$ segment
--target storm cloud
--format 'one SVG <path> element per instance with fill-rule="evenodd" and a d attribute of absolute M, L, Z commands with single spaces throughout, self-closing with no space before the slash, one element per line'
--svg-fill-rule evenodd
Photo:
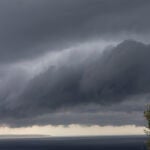
<path fill-rule="evenodd" d="M 21 79 L 25 80 L 23 84 L 18 83 L 19 79 L 17 76 L 18 87 L 14 87 L 16 81 L 12 78 L 13 82 L 10 82 L 10 89 L 14 89 L 12 93 L 17 90 L 18 94 L 12 97 L 9 88 L 1 104 L 0 115 L 2 121 L 7 124 L 22 126 L 20 125 L 41 124 L 69 124 L 73 123 L 90 124 L 99 124 L 103 125 L 110 124 L 116 125 L 129 124 L 135 122 L 130 118 L 122 119 L 117 114 L 122 113 L 125 118 L 125 114 L 129 117 L 128 112 L 132 112 L 134 115 L 139 114 L 139 117 L 145 105 L 140 102 L 147 103 L 148 102 L 150 87 L 150 78 L 149 80 L 150 73 L 149 69 L 150 59 L 149 61 L 150 53 L 150 46 L 133 40 L 127 40 L 113 47 L 109 47 L 102 52 L 94 51 L 87 57 L 81 61 L 80 54 L 75 56 L 73 51 L 69 52 L 71 54 L 66 57 L 64 62 L 56 65 L 51 65 L 45 70 L 30 79 L 24 79 L 23 73 Z M 106 114 L 111 118 L 115 117 L 114 120 L 104 119 Z M 124 109 L 126 102 L 131 103 L 131 106 Z M 135 124 L 139 125 L 143 123 L 136 120 Z M 98 117 L 102 119 L 99 122 L 97 119 Z M 99 104 L 99 110 L 95 108 Z M 65 113 L 70 111 L 69 115 Z M 118 109 L 118 107 L 122 107 L 122 109 Z M 95 119 L 91 119 L 93 115 Z M 88 117 L 88 120 L 83 120 Z M 72 58 L 79 58 L 77 59 L 70 59 Z M 66 116 L 66 120 L 63 116 Z M 95 106 L 94 110 L 93 104 Z"/>
<path fill-rule="evenodd" d="M 82 124 L 91 125 L 95 124 L 104 125 L 124 125 L 128 124 L 143 125 L 143 121 L 142 115 L 145 104 L 149 103 L 150 93 L 150 72 L 149 68 L 150 62 L 150 29 L 149 31 L 150 23 L 148 16 L 150 12 L 150 2 L 146 0 L 113 0 L 32 0 L 28 1 L 20 0 L 0 0 L 0 84 L 0 125 L 4 124 L 15 127 L 17 126 L 42 125 L 51 124 L 55 125 Z"/>
<path fill-rule="evenodd" d="M 66 64 L 58 67 L 53 66 L 44 72 L 35 77 L 29 84 L 24 92 L 24 95 L 19 99 L 25 99 L 25 104 L 27 103 L 32 108 L 36 107 L 45 106 L 43 110 L 50 109 L 56 109 L 61 106 L 66 107 L 69 105 L 74 105 L 90 103 L 109 104 L 120 102 L 130 96 L 140 94 L 149 93 L 150 89 L 150 81 L 149 77 L 150 75 L 149 66 L 150 62 L 149 58 L 150 54 L 150 46 L 138 42 L 132 41 L 125 41 L 109 51 L 108 49 L 98 56 L 91 56 L 95 58 L 89 58 L 82 64 L 76 66 Z M 31 103 L 36 101 L 36 105 Z"/>

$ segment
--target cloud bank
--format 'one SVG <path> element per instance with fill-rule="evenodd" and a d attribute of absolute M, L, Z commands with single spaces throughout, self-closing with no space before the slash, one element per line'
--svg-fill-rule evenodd
<path fill-rule="evenodd" d="M 97 51 L 92 51 L 92 55 L 87 55 L 86 60 L 81 58 L 85 56 L 83 52 L 81 57 L 79 57 L 81 53 L 79 49 L 77 56 L 74 55 L 74 51 L 70 51 L 68 56 L 65 57 L 64 61 L 55 65 L 49 65 L 49 67 L 40 73 L 31 78 L 26 78 L 24 73 L 20 74 L 21 70 L 13 76 L 9 77 L 8 83 L 4 91 L 4 86 L 2 86 L 3 90 L 1 96 L 1 106 L 0 112 L 1 122 L 14 126 L 16 125 L 20 126 L 25 125 L 40 124 L 63 124 L 65 125 L 75 123 L 88 124 L 115 125 L 132 124 L 143 125 L 141 112 L 144 107 L 142 102 L 146 103 L 149 97 L 150 85 L 149 77 L 150 73 L 149 68 L 150 46 L 142 43 L 131 40 L 127 40 L 113 47 L 108 47 L 102 52 Z M 127 112 L 132 112 L 134 116 L 138 114 L 138 118 L 133 119 L 129 113 Z M 96 109 L 96 105 L 100 106 Z M 124 107 L 128 104 L 127 108 Z M 64 55 L 60 56 L 64 58 Z M 27 72 L 26 76 L 29 76 Z M 20 77 L 20 83 L 18 82 Z M 123 115 L 125 119 L 122 119 Z"/>
<path fill-rule="evenodd" d="M 149 67 L 150 47 L 149 42 L 150 33 L 149 29 L 150 23 L 148 16 L 150 9 L 150 2 L 147 0 L 115 0 L 54 0 L 29 0 L 31 1 L 17 0 L 12 1 L 6 0 L 0 0 L 0 33 L 0 125 L 4 124 L 15 127 L 35 125 L 45 125 L 49 124 L 58 125 L 78 124 L 99 125 L 124 125 L 128 124 L 143 125 L 145 120 L 142 115 L 145 104 L 149 102 L 150 92 L 150 74 Z"/>

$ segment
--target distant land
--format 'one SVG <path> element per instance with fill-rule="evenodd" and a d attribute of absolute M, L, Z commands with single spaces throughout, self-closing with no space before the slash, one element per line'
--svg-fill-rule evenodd
<path fill-rule="evenodd" d="M 52 136 L 50 135 L 35 135 L 37 134 L 33 135 L 35 134 L 31 135 L 19 135 L 12 134 L 8 135 L 0 135 L 0 139 L 10 139 L 23 138 L 48 138 Z"/>

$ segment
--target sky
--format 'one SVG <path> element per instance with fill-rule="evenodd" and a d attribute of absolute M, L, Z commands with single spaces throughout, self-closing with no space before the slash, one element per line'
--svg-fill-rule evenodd
<path fill-rule="evenodd" d="M 149 68 L 150 62 L 150 22 L 149 18 L 150 8 L 150 1 L 146 0 L 63 0 L 1 0 L 0 3 L 0 98 L 0 134 L 21 134 L 30 133 L 60 135 L 80 135 L 127 134 L 142 134 L 146 121 L 143 116 L 143 112 L 150 99 L 150 72 Z"/>

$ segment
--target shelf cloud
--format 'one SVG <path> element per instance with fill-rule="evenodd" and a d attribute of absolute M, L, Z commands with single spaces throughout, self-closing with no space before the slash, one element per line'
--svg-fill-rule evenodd
<path fill-rule="evenodd" d="M 116 0 L 52 0 L 29 0 L 31 1 L 17 0 L 12 1 L 6 0 L 1 0 L 0 3 L 0 89 L 0 124 L 16 127 L 35 125 L 46 125 L 50 124 L 55 125 L 84 124 L 89 125 L 125 125 L 130 124 L 139 125 L 143 125 L 143 120 L 142 115 L 145 103 L 148 103 L 150 95 L 150 72 L 149 68 L 150 60 L 150 47 L 149 42 L 150 33 L 149 29 L 150 23 L 148 16 L 150 12 L 150 2 L 147 0 Z"/>
<path fill-rule="evenodd" d="M 118 119 L 109 121 L 106 118 L 106 123 L 104 119 L 107 112 L 103 113 L 106 107 L 112 116 L 117 112 L 126 115 L 129 111 L 141 114 L 140 113 L 144 105 L 138 106 L 141 101 L 147 101 L 150 89 L 150 82 L 149 78 L 150 74 L 149 68 L 150 46 L 142 43 L 131 40 L 127 40 L 115 46 L 107 48 L 102 52 L 93 51 L 84 61 L 78 54 L 75 56 L 73 52 L 71 51 L 68 57 L 65 58 L 65 61 L 56 65 L 51 65 L 45 70 L 31 78 L 25 77 L 30 75 L 21 72 L 20 70 L 12 76 L 7 79 L 7 86 L 2 87 L 3 90 L 1 94 L 2 99 L 1 102 L 0 116 L 2 121 L 12 124 L 20 120 L 19 125 L 23 120 L 23 125 L 34 124 L 33 120 L 36 120 L 36 123 L 41 124 L 40 120 L 43 120 L 43 115 L 46 123 L 56 124 L 60 123 L 65 124 L 78 123 L 87 124 L 87 121 L 83 122 L 83 119 L 73 119 L 72 121 L 67 119 L 64 120 L 59 118 L 63 113 L 70 112 L 70 114 L 65 116 L 73 116 L 78 112 L 82 118 L 82 116 L 89 117 L 94 115 L 96 119 L 101 111 L 102 122 L 96 120 L 91 122 L 88 120 L 90 125 L 96 123 L 104 124 L 116 124 Z M 117 107 L 122 107 L 127 101 L 131 101 L 131 106 L 125 109 L 117 110 Z M 83 106 L 87 107 L 84 112 L 80 111 Z M 50 115 L 53 119 L 48 120 L 46 119 Z M 96 105 L 102 106 L 97 110 Z M 126 118 L 122 123 L 128 122 Z M 137 125 L 143 123 L 138 121 Z M 111 107 L 116 107 L 112 111 Z M 91 108 L 92 103 L 95 107 Z M 71 111 L 76 108 L 74 113 Z M 85 52 L 81 54 L 84 57 Z M 69 58 L 79 58 L 77 59 L 71 59 Z M 137 109 L 134 109 L 134 104 Z M 135 102 L 135 96 L 137 100 Z M 133 99 L 135 103 L 132 103 Z M 114 118 L 118 116 L 117 114 Z M 78 51 L 79 55 L 80 51 Z"/>

